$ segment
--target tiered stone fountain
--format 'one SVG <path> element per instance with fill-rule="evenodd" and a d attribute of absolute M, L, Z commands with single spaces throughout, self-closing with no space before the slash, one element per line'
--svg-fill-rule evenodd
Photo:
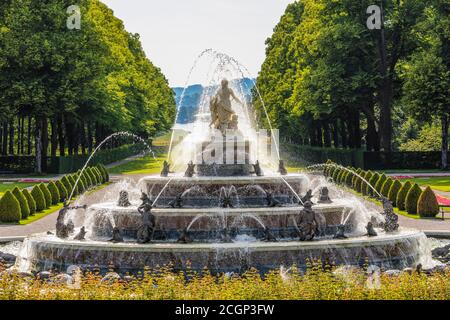
<path fill-rule="evenodd" d="M 127 190 L 122 190 L 114 202 L 98 203 L 89 207 L 86 212 L 85 227 L 79 230 L 67 230 L 69 206 L 60 213 L 56 235 L 49 234 L 32 236 L 25 241 L 17 263 L 17 267 L 34 270 L 65 269 L 71 265 L 106 270 L 111 264 L 124 273 L 142 271 L 144 267 L 171 266 L 178 270 L 207 268 L 213 272 L 244 271 L 253 266 L 262 272 L 283 266 L 305 267 L 308 262 L 319 261 L 335 264 L 356 265 L 373 264 L 389 268 L 399 268 L 415 265 L 420 259 L 422 241 L 426 238 L 421 231 L 398 229 L 386 202 L 385 212 L 370 212 L 362 210 L 319 175 L 287 174 L 282 160 L 276 173 L 260 166 L 258 159 L 251 159 L 251 151 L 255 146 L 240 133 L 235 113 L 227 111 L 228 105 L 211 99 L 211 128 L 217 130 L 198 143 L 199 154 L 187 166 L 185 173 L 170 173 L 170 165 L 166 162 L 160 176 L 149 176 L 140 181 L 142 195 L 140 204 L 129 200 Z M 309 188 L 313 189 L 313 181 L 319 181 L 314 191 L 306 192 Z M 223 143 L 217 136 L 227 136 Z"/>

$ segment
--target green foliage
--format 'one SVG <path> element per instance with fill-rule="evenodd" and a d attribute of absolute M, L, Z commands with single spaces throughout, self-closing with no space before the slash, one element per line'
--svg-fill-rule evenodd
<path fill-rule="evenodd" d="M 91 169 L 96 178 L 96 179 L 98 183 L 98 184 L 102 184 L 104 182 L 103 179 L 103 178 L 99 170 L 95 167 L 91 167 Z"/>
<path fill-rule="evenodd" d="M 368 180 L 370 185 L 374 188 L 375 188 L 376 184 L 378 181 L 380 177 L 380 174 L 377 172 L 376 172 L 371 176 L 370 180 Z M 366 187 L 366 194 L 370 196 L 375 196 L 375 193 L 373 189 L 368 185 Z"/>
<path fill-rule="evenodd" d="M 381 189 L 381 193 L 384 197 L 388 198 L 390 189 L 393 183 L 394 182 L 392 178 L 388 177 L 384 183 Z"/>
<path fill-rule="evenodd" d="M 417 214 L 417 204 L 420 197 L 422 193 L 422 191 L 418 184 L 414 184 L 412 188 L 409 191 L 406 197 L 405 206 L 406 211 L 410 214 Z"/>
<path fill-rule="evenodd" d="M 375 186 L 375 188 L 378 192 L 382 194 L 382 189 L 383 185 L 385 182 L 387 178 L 388 177 L 384 174 L 382 174 L 378 180 Z"/>
<path fill-rule="evenodd" d="M 345 178 L 345 183 L 348 187 L 352 187 L 352 182 L 354 175 L 354 173 L 352 172 L 348 172 L 348 173 Z"/>
<path fill-rule="evenodd" d="M 27 189 L 23 189 L 22 192 L 25 197 L 27 201 L 30 212 L 30 216 L 34 215 L 36 212 L 36 203 L 34 199 L 30 193 Z"/>
<path fill-rule="evenodd" d="M 50 191 L 51 197 L 51 204 L 54 205 L 58 204 L 60 202 L 61 196 L 59 192 L 58 188 L 54 182 L 52 181 L 51 180 L 48 184 L 48 190 Z"/>
<path fill-rule="evenodd" d="M 51 206 L 52 202 L 52 197 L 50 192 L 46 185 L 43 183 L 42 183 L 38 185 L 42 192 L 44 196 L 45 203 L 45 207 L 48 208 Z"/>
<path fill-rule="evenodd" d="M 355 191 L 356 189 L 356 185 L 358 178 L 359 180 L 358 174 L 359 176 L 362 172 L 362 169 L 358 168 L 356 171 L 356 174 L 353 175 L 352 182 L 352 187 Z"/>
<path fill-rule="evenodd" d="M 418 213 L 420 217 L 435 217 L 439 212 L 439 205 L 436 197 L 434 193 L 430 187 L 425 187 L 427 188 L 423 191 L 418 200 L 417 207 L 417 213 Z"/>
<path fill-rule="evenodd" d="M 394 207 L 397 207 L 397 197 L 399 192 L 402 187 L 402 185 L 400 181 L 396 180 L 395 179 L 391 186 L 388 195 L 388 199 L 390 200 Z"/>
<path fill-rule="evenodd" d="M 37 186 L 34 186 L 31 192 L 31 195 L 35 201 L 36 205 L 36 212 L 40 212 L 46 209 L 46 201 L 43 193 L 39 185 L 35 185 Z"/>
<path fill-rule="evenodd" d="M 362 193 L 362 190 L 365 185 L 365 184 L 361 178 L 357 177 L 356 181 L 355 182 L 355 190 L 360 193 Z M 361 171 L 360 174 L 361 177 L 363 177 L 368 173 L 365 171 Z"/>
<path fill-rule="evenodd" d="M 435 151 L 439 151 L 441 148 L 441 130 L 440 126 L 436 125 L 427 125 L 422 127 L 418 134 L 418 138 L 411 139 L 404 143 L 399 146 L 400 151 L 418 152 Z"/>
<path fill-rule="evenodd" d="M 69 197 L 71 192 L 72 192 L 73 186 L 70 179 L 69 179 L 67 175 L 66 175 L 61 178 L 61 182 L 65 188 L 66 190 L 66 197 L 63 199 L 68 200 Z"/>
<path fill-rule="evenodd" d="M 82 174 L 82 175 L 84 178 L 86 182 L 85 188 L 86 187 L 88 189 L 92 187 L 94 184 L 90 177 L 90 176 L 87 171 L 88 170 L 84 170 Z"/>
<path fill-rule="evenodd" d="M 58 190 L 60 197 L 59 202 L 64 202 L 64 200 L 66 200 L 68 196 L 68 192 L 66 188 L 60 179 L 55 182 L 55 184 L 58 189 Z"/>
<path fill-rule="evenodd" d="M 336 168 L 338 169 L 334 170 L 332 178 L 334 183 L 338 184 L 339 183 L 338 178 L 342 171 L 340 168 Z"/>
<path fill-rule="evenodd" d="M 99 183 L 99 182 L 91 167 L 87 167 L 89 168 L 86 168 L 86 171 L 90 178 L 93 184 L 93 186 L 98 185 Z"/>
<path fill-rule="evenodd" d="M 408 193 L 412 186 L 412 184 L 410 181 L 406 181 L 398 193 L 397 198 L 395 203 L 400 210 L 405 210 L 406 208 L 406 198 Z"/>
<path fill-rule="evenodd" d="M 363 183 L 361 187 L 361 193 L 364 195 L 368 195 L 370 187 L 369 187 L 368 183 L 364 182 Z M 371 171 L 369 171 L 365 174 L 364 179 L 368 182 L 369 182 L 373 174 L 373 172 Z"/>
<path fill-rule="evenodd" d="M 72 175 L 67 175 L 67 178 L 70 183 L 72 187 L 69 192 L 69 197 L 72 191 L 73 191 L 73 197 L 76 197 L 79 193 L 79 186 L 75 184 L 76 182 Z"/>
<path fill-rule="evenodd" d="M 7 191 L 0 200 L 0 221 L 3 222 L 8 223 L 19 222 L 21 218 L 21 208 L 19 202 L 13 194 L 9 191 Z"/>
<path fill-rule="evenodd" d="M 28 204 L 28 202 L 26 198 L 17 186 L 16 188 L 14 188 L 12 192 L 14 196 L 15 196 L 19 203 L 21 211 L 21 219 L 27 219 L 30 214 L 30 210 Z"/>
<path fill-rule="evenodd" d="M 109 182 L 109 174 L 107 168 L 102 164 L 98 164 L 97 167 L 101 173 L 103 177 L 103 181 L 104 183 Z"/>

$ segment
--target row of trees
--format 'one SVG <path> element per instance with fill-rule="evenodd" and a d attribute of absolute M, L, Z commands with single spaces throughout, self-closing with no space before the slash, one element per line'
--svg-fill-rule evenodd
<path fill-rule="evenodd" d="M 447 167 L 448 137 L 448 126 L 450 114 L 448 89 L 449 85 L 449 3 L 442 0 L 423 1 L 419 0 L 396 1 L 384 0 L 375 3 L 382 7 L 383 19 L 381 30 L 369 30 L 366 23 L 369 16 L 365 11 L 375 2 L 367 0 L 358 1 L 304 0 L 290 4 L 275 29 L 272 37 L 267 40 L 266 59 L 257 80 L 257 84 L 267 107 L 271 120 L 291 142 L 316 146 L 360 148 L 364 146 L 370 151 L 392 151 L 395 146 L 393 139 L 400 124 L 411 118 L 420 125 L 438 120 L 442 128 L 442 166 Z M 262 105 L 255 96 L 255 108 L 261 112 Z"/>
<path fill-rule="evenodd" d="M 145 138 L 170 128 L 175 114 L 175 103 L 173 93 L 161 71 L 148 60 L 141 46 L 139 35 L 128 33 L 120 20 L 115 17 L 112 11 L 98 0 L 81 0 L 76 2 L 81 10 L 81 29 L 71 29 L 66 25 L 71 13 L 66 10 L 74 2 L 65 0 L 42 1 L 36 0 L 3 0 L 0 5 L 0 154 L 5 155 L 36 154 L 37 172 L 45 170 L 46 156 L 86 153 L 113 131 L 129 131 Z"/>

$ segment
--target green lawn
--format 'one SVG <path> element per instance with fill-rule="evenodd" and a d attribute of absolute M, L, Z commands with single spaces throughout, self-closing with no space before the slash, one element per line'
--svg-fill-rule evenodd
<path fill-rule="evenodd" d="M 167 159 L 165 154 L 161 154 L 157 155 L 156 159 L 149 155 L 144 156 L 118 166 L 108 169 L 110 174 L 152 174 L 159 173 L 161 170 L 163 161 Z"/>
<path fill-rule="evenodd" d="M 7 182 L 2 182 L 4 183 L 0 183 L 0 196 L 4 194 L 7 190 L 12 191 L 15 187 L 19 187 L 21 189 L 30 187 L 39 183 L 29 183 L 15 182 L 11 183 Z"/>
<path fill-rule="evenodd" d="M 413 182 L 418 184 L 420 186 L 430 186 L 432 189 L 446 192 L 450 192 L 450 177 L 426 177 L 422 178 L 419 178 L 407 179 Z"/>

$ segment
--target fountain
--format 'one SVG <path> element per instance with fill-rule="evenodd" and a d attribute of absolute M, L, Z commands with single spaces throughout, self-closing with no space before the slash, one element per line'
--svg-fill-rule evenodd
<path fill-rule="evenodd" d="M 243 67 L 235 60 L 223 54 L 214 57 L 220 61 L 216 71 L 223 79 L 215 79 L 220 85 L 216 92 L 202 99 L 205 105 L 200 108 L 200 114 L 209 105 L 211 118 L 198 117 L 193 129 L 177 145 L 172 136 L 168 158 L 164 163 L 161 174 L 142 178 L 137 185 L 142 186 L 141 204 L 131 201 L 125 189 L 108 202 L 94 204 L 87 208 L 84 226 L 78 230 L 68 230 L 64 221 L 65 213 L 72 208 L 65 205 L 59 227 L 63 233 L 33 235 L 26 240 L 16 264 L 17 268 L 37 271 L 48 270 L 65 270 L 73 264 L 88 269 L 99 268 L 106 272 L 112 264 L 121 272 L 138 272 L 148 267 L 171 265 L 176 270 L 194 269 L 201 270 L 206 267 L 212 272 L 239 272 L 252 267 L 264 272 L 282 266 L 306 267 L 309 262 L 318 260 L 347 265 L 373 264 L 388 268 L 411 267 L 420 262 L 425 235 L 418 231 L 399 228 L 395 215 L 390 209 L 388 201 L 384 201 L 385 213 L 381 213 L 365 208 L 354 196 L 343 194 L 337 186 L 316 175 L 288 173 L 284 163 L 279 157 L 278 146 L 272 129 L 267 145 L 261 146 L 250 116 L 249 107 L 236 84 L 223 78 L 232 68 L 241 74 Z M 264 153 L 269 149 L 275 151 L 275 156 Z M 206 50 L 202 55 L 214 52 Z M 319 180 L 319 187 L 313 186 Z"/>

